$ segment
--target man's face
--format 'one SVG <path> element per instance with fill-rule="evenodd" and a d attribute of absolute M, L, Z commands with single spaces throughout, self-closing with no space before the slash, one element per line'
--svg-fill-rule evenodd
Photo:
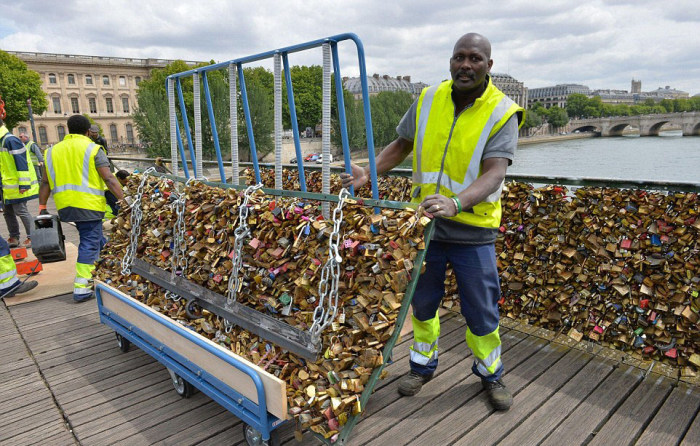
<path fill-rule="evenodd" d="M 486 76 L 489 72 L 493 63 L 482 45 L 470 39 L 463 39 L 456 44 L 450 62 L 450 70 L 453 81 L 453 88 L 458 91 L 463 92 L 468 92 L 480 88 L 484 84 Z"/>
<path fill-rule="evenodd" d="M 99 132 L 89 131 L 89 137 L 93 140 L 97 139 L 98 133 Z"/>
<path fill-rule="evenodd" d="M 26 144 L 29 140 L 28 136 L 25 134 L 21 134 L 20 133 L 19 138 L 22 142 Z"/>

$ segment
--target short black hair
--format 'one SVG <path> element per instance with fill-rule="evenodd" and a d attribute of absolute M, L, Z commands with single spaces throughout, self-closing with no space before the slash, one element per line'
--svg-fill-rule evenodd
<path fill-rule="evenodd" d="M 67 122 L 68 130 L 70 134 L 76 134 L 85 135 L 90 128 L 91 124 L 88 118 L 82 115 L 74 115 L 69 118 Z"/>
<path fill-rule="evenodd" d="M 129 172 L 125 170 L 119 170 L 115 175 L 118 179 L 123 180 L 124 180 L 130 176 Z"/>

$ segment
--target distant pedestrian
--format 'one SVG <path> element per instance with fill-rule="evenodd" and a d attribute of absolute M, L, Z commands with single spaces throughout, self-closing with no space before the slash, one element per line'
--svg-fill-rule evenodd
<path fill-rule="evenodd" d="M 122 188 L 126 186 L 128 182 L 128 178 L 130 175 L 128 171 L 124 170 L 119 170 L 115 175 L 118 180 L 122 186 Z"/>
<path fill-rule="evenodd" d="M 20 228 L 16 217 L 20 218 L 25 228 L 26 238 L 22 245 L 31 249 L 31 230 L 33 219 L 27 208 L 27 201 L 38 198 L 38 180 L 25 146 L 20 139 L 10 133 L 0 118 L 0 175 L 2 179 L 2 190 L 4 210 L 3 214 L 9 231 L 10 237 L 6 240 L 10 247 L 20 246 Z"/>
<path fill-rule="evenodd" d="M 19 139 L 24 143 L 33 165 L 37 175 L 37 179 L 40 184 L 41 181 L 41 174 L 42 168 L 44 161 L 43 155 L 40 147 L 33 141 L 29 137 L 26 133 L 23 132 L 19 134 Z"/>

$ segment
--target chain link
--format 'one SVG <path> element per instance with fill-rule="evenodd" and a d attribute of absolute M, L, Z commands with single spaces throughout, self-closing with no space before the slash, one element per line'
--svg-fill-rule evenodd
<path fill-rule="evenodd" d="M 131 234 L 130 243 L 127 248 L 126 252 L 121 264 L 122 267 L 121 274 L 128 277 L 131 273 L 131 267 L 135 256 L 138 243 L 138 239 L 141 229 L 142 214 L 141 203 L 143 195 L 143 190 L 148 177 L 151 173 L 155 172 L 155 168 L 149 167 L 142 175 L 141 181 L 137 189 L 137 192 L 134 201 L 130 204 L 131 212 L 131 216 L 130 220 L 131 224 Z"/>
<path fill-rule="evenodd" d="M 239 218 L 238 225 L 234 232 L 235 237 L 234 242 L 232 261 L 233 263 L 229 280 L 226 304 L 226 308 L 230 309 L 232 303 L 237 300 L 237 294 L 240 283 L 240 271 L 242 264 L 242 248 L 245 241 L 250 234 L 250 229 L 248 226 L 249 202 L 250 198 L 254 192 L 262 188 L 262 183 L 256 185 L 250 186 L 245 190 L 243 201 L 239 207 Z"/>
<path fill-rule="evenodd" d="M 338 303 L 338 292 L 340 273 L 340 265 L 342 262 L 342 258 L 339 253 L 339 245 L 341 240 L 340 229 L 343 219 L 343 207 L 346 200 L 350 195 L 347 189 L 343 188 L 340 192 L 338 197 L 339 199 L 337 207 L 333 210 L 333 230 L 329 236 L 328 247 L 328 259 L 321 272 L 321 278 L 318 289 L 319 295 L 319 302 L 313 313 L 313 323 L 309 331 L 314 344 L 319 344 L 322 331 L 336 318 Z"/>
<path fill-rule="evenodd" d="M 172 264 L 171 279 L 174 279 L 174 277 L 184 275 L 188 265 L 187 246 L 186 240 L 185 221 L 186 191 L 180 193 L 172 204 L 176 219 L 175 226 L 173 230 L 173 249 Z"/>

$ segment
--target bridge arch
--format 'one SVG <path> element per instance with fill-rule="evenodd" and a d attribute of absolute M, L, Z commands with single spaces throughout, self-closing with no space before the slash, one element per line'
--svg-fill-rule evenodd
<path fill-rule="evenodd" d="M 663 126 L 672 121 L 668 120 L 660 120 L 662 121 L 655 122 L 650 125 L 646 125 L 642 128 L 640 128 L 640 136 L 658 136 Z"/>
<path fill-rule="evenodd" d="M 618 123 L 611 126 L 608 130 L 606 135 L 603 136 L 623 136 L 623 133 L 626 128 L 631 126 L 631 124 L 630 123 L 626 123 L 622 122 L 624 123 Z"/>
<path fill-rule="evenodd" d="M 683 131 L 683 136 L 700 136 L 700 122 L 698 122 L 694 124 L 690 123 L 684 126 Z"/>
<path fill-rule="evenodd" d="M 581 125 L 577 126 L 571 126 L 569 131 L 573 132 L 577 131 L 581 133 L 590 132 L 600 133 L 601 132 L 601 128 L 597 126 L 593 125 Z"/>

